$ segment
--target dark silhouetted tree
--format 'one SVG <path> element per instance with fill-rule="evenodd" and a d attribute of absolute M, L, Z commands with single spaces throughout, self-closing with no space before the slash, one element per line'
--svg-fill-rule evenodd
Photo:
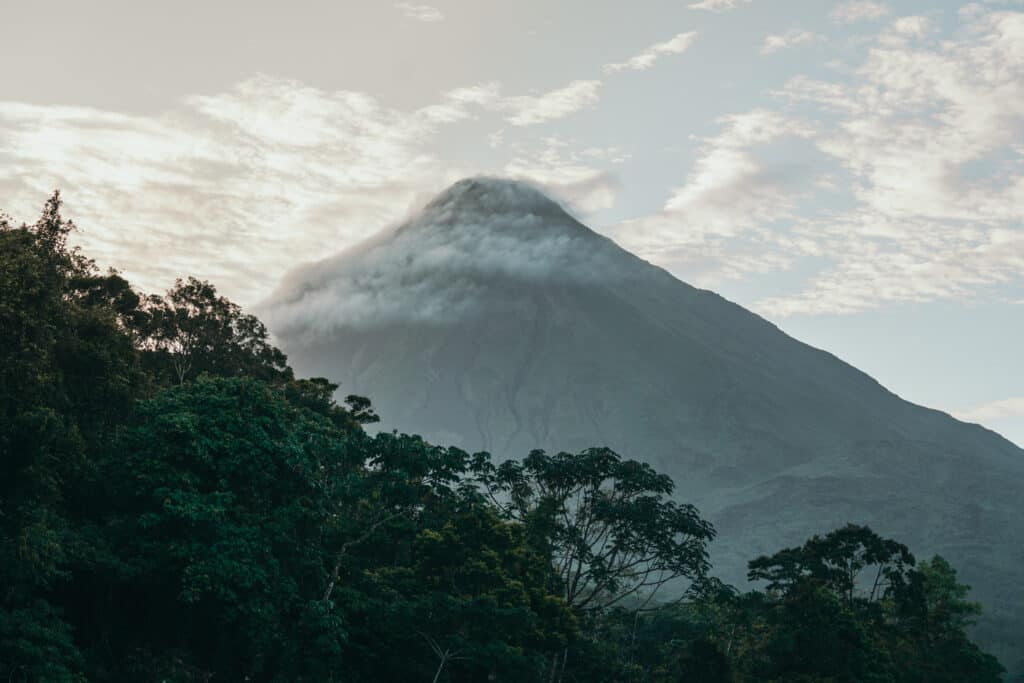
<path fill-rule="evenodd" d="M 175 286 L 162 297 L 150 295 L 145 306 L 149 318 L 145 336 L 145 347 L 154 354 L 157 367 L 165 367 L 172 380 L 179 384 L 192 380 L 205 373 L 217 376 L 245 376 L 272 382 L 281 382 L 293 379 L 286 356 L 270 343 L 266 327 L 254 316 L 243 313 L 238 305 L 217 294 L 216 288 L 208 282 L 189 277 L 185 280 L 177 280 Z"/>

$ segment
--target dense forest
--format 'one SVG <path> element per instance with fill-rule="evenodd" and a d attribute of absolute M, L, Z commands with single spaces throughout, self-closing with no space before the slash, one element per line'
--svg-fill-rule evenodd
<path fill-rule="evenodd" d="M 56 193 L 32 226 L 0 221 L 0 681 L 729 681 L 926 683 L 1001 681 L 1003 668 L 969 640 L 967 630 L 980 610 L 943 557 L 918 562 L 906 545 L 852 524 L 749 562 L 749 577 L 760 590 L 744 592 L 716 580 L 707 554 L 716 532 L 694 507 L 675 500 L 671 479 L 601 447 L 573 454 L 536 451 L 503 463 L 399 433 L 369 434 L 363 426 L 378 420 L 369 399 L 357 396 L 335 403 L 336 385 L 323 378 L 297 378 L 259 320 L 218 294 L 212 284 L 188 278 L 162 296 L 143 296 L 115 271 L 103 273 L 67 241 L 74 226 L 62 218 Z"/>

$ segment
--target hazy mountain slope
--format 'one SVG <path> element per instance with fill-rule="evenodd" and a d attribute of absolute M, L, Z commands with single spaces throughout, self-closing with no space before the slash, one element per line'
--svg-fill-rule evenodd
<path fill-rule="evenodd" d="M 988 430 L 903 401 L 857 369 L 789 337 L 768 322 L 710 292 L 695 289 L 587 229 L 534 189 L 507 181 L 476 179 L 457 183 L 403 225 L 341 255 L 293 272 L 265 308 L 265 317 L 299 372 L 341 380 L 344 392 L 368 394 L 384 418 L 383 427 L 419 433 L 437 442 L 490 451 L 499 457 L 522 456 L 533 448 L 572 450 L 606 444 L 629 456 L 647 460 L 675 477 L 681 497 L 697 502 L 720 530 L 714 551 L 716 568 L 731 581 L 742 579 L 746 560 L 850 521 L 864 522 L 911 545 L 919 557 L 939 552 L 953 561 L 990 613 L 981 634 L 1004 655 L 1024 647 L 1014 636 L 1024 623 L 1024 523 L 1019 498 L 1024 489 L 1024 451 Z"/>

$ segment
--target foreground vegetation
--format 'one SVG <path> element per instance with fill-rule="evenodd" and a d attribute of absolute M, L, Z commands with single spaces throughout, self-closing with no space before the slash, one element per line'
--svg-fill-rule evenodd
<path fill-rule="evenodd" d="M 362 426 L 377 419 L 367 398 L 353 396 L 336 405 L 335 386 L 325 379 L 296 379 L 262 324 L 198 280 L 181 281 L 164 297 L 138 295 L 118 273 L 102 273 L 66 243 L 73 226 L 61 218 L 56 194 L 33 226 L 0 225 L 0 679 L 11 681 L 647 681 L 928 682 L 999 681 L 1002 668 L 968 639 L 965 630 L 980 611 L 942 557 L 918 563 L 906 547 L 854 524 L 751 562 L 749 575 L 763 590 L 742 593 L 715 580 L 706 551 L 716 532 L 693 507 L 673 501 L 673 482 L 644 465 L 599 448 L 572 455 L 537 452 L 506 464 L 395 433 L 368 435 Z"/>

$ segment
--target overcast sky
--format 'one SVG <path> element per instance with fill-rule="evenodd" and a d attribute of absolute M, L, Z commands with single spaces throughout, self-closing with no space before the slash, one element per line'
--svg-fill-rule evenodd
<path fill-rule="evenodd" d="M 907 399 L 978 421 L 1024 443 L 1024 0 L 974 2 L 774 0 L 516 0 L 270 2 L 0 2 L 0 210 L 30 222 L 54 187 L 63 190 L 67 214 L 82 228 L 77 241 L 103 266 L 115 265 L 146 290 L 163 290 L 180 274 L 208 278 L 243 305 L 258 302 L 296 263 L 322 258 L 375 233 L 457 178 L 478 172 L 530 179 L 570 205 L 584 222 L 686 281 L 715 290 L 777 323 L 787 332 L 855 364 Z"/>

